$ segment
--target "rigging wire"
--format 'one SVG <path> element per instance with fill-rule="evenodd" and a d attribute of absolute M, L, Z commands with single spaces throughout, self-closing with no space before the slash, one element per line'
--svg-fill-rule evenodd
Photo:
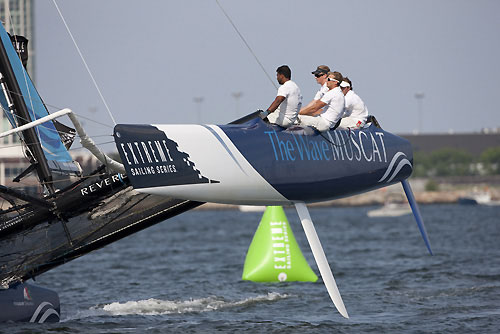
<path fill-rule="evenodd" d="M 107 124 L 102 123 L 94 120 L 90 118 L 85 117 L 75 113 L 79 118 L 82 118 L 103 126 L 111 128 L 113 128 Z M 57 134 L 60 135 L 65 135 L 66 133 L 67 132 L 59 131 L 56 129 L 46 128 L 47 130 Z M 106 137 L 112 137 L 112 135 L 108 134 L 104 134 L 106 135 L 93 135 L 87 136 L 91 138 Z M 37 143 L 42 144 L 41 140 L 31 144 L 29 144 L 25 143 L 22 141 L 20 141 L 24 143 L 24 146 L 28 146 L 33 145 Z M 6 146 L 1 146 L 0 149 L 7 147 L 10 147 L 23 146 L 23 144 L 18 145 Z M 18 115 L 14 115 L 19 119 L 21 119 L 30 122 L 30 120 L 26 120 L 26 119 Z M 55 139 L 53 140 L 45 140 L 45 142 L 49 143 L 52 141 L 58 141 L 61 139 Z M 80 137 L 76 132 L 74 135 L 75 139 Z M 6 111 L 1 105 L 0 107 L 5 113 Z M 16 133 L 17 136 L 20 133 Z M 44 124 L 40 125 L 38 126 L 44 126 L 42 125 Z M 100 144 L 95 144 L 98 145 Z"/>
<path fill-rule="evenodd" d="M 2 145 L 0 146 L 0 150 L 5 149 L 16 147 L 26 147 L 24 146 L 30 147 L 28 146 L 33 145 L 36 143 L 30 144 L 24 144 L 20 143 L 18 144 L 6 145 Z M 114 143 L 114 139 L 110 141 L 106 141 L 97 143 L 94 144 L 97 146 L 103 146 L 112 143 Z M 114 136 L 107 134 L 109 135 L 101 135 L 87 136 L 90 138 L 101 138 L 103 137 L 110 138 Z M 84 149 L 83 145 L 82 147 L 76 147 L 68 149 L 66 150 L 70 151 Z M 75 138 L 81 138 L 76 133 Z M 50 143 L 52 141 L 46 141 Z"/>
<path fill-rule="evenodd" d="M 114 128 L 112 127 L 107 124 L 96 121 L 95 120 L 81 115 L 74 112 L 72 113 L 79 117 L 77 118 L 81 118 L 109 128 Z M 104 137 L 111 137 L 114 135 L 110 134 L 106 134 L 102 135 L 89 135 L 87 136 L 91 138 Z M 60 135 L 62 134 L 66 134 L 66 132 L 57 130 L 57 129 L 46 128 L 47 130 Z M 23 117 L 18 115 L 13 115 L 18 119 L 24 120 L 29 123 L 32 120 L 29 120 Z M 43 144 L 40 140 L 32 144 L 29 144 L 25 143 L 24 145 L 28 146 L 31 145 L 38 143 Z M 52 141 L 58 141 L 61 139 L 55 139 L 51 140 L 45 140 L 48 144 Z M 7 110 L 1 106 L 0 107 L 4 112 L 5 113 L 7 113 Z M 74 135 L 75 138 L 80 138 L 80 137 L 76 132 Z M 1 149 L 7 146 L 0 146 L 0 150 Z M 35 127 L 42 126 L 44 124 L 40 124 Z M 23 146 L 21 145 L 13 145 L 16 146 Z M 20 133 L 15 133 L 15 134 L 19 134 Z"/>
<path fill-rule="evenodd" d="M 72 113 L 78 116 L 78 118 L 81 118 L 89 121 L 103 126 L 112 129 L 113 127 L 108 124 L 97 121 L 94 119 L 87 117 L 75 112 L 76 111 L 72 110 Z M 48 107 L 58 110 L 60 110 L 65 109 L 62 107 L 50 104 L 44 102 L 44 104 Z"/>
<path fill-rule="evenodd" d="M 26 144 L 21 143 L 17 144 L 7 145 L 2 145 L 0 146 L 0 150 L 4 149 L 13 148 L 18 147 L 16 148 L 28 147 L 35 144 L 36 143 L 30 144 Z M 108 134 L 104 135 L 99 135 L 87 136 L 92 139 L 97 138 L 101 138 L 105 137 L 106 138 L 110 138 L 114 136 Z M 96 146 L 102 146 L 107 145 L 114 142 L 112 139 L 111 141 L 107 141 L 95 143 Z M 66 150 L 71 151 L 73 151 L 83 149 L 85 148 L 82 146 L 80 147 L 73 147 Z M 76 133 L 75 138 L 81 138 Z"/>
<path fill-rule="evenodd" d="M 6 149 L 10 147 L 19 147 L 28 148 L 32 145 L 34 145 L 37 143 L 28 144 L 23 141 L 21 136 L 21 141 L 19 144 L 15 144 L 6 146 L 1 144 L 0 149 Z M 107 138 L 112 138 L 112 135 L 108 134 L 100 135 L 92 135 L 87 137 L 94 139 L 104 137 Z M 108 141 L 95 143 L 96 146 L 101 146 L 108 145 L 114 141 L 110 140 L 106 140 Z M 111 127 L 107 124 L 101 123 L 89 118 L 83 117 L 79 115 L 78 116 L 89 120 L 107 127 Z M 74 147 L 72 148 L 66 150 L 68 151 L 74 151 L 83 149 L 83 147 Z M 51 131 L 55 132 L 59 134 L 65 134 L 65 132 L 49 129 Z M 24 149 L 23 153 L 25 157 L 29 162 L 30 159 L 26 156 L 26 152 Z M 73 140 L 80 137 L 76 132 Z M 1 105 L 2 110 L 5 112 L 7 111 Z M 52 140 L 46 140 L 47 144 Z M 22 117 L 16 116 L 22 119 Z M 59 140 L 58 138 L 53 140 Z M 42 143 L 39 140 L 38 143 Z"/>
<path fill-rule="evenodd" d="M 53 0 L 54 5 L 56 8 L 71 38 L 76 49 L 80 56 L 80 57 L 84 64 L 86 69 L 92 80 L 94 85 L 99 93 L 100 97 L 104 104 L 107 110 L 110 117 L 115 125 L 117 124 L 105 99 L 89 67 L 86 62 L 84 57 L 77 44 L 75 39 L 68 26 L 64 17 L 57 4 L 56 0 Z"/>
<path fill-rule="evenodd" d="M 74 112 L 72 113 L 78 116 L 78 118 L 84 119 L 97 124 L 110 128 L 114 128 L 113 127 L 107 124 L 100 122 L 88 117 L 83 116 L 80 114 L 78 114 Z"/>
<path fill-rule="evenodd" d="M 236 26 L 230 17 L 224 9 L 220 3 L 219 0 L 215 0 L 219 7 L 230 23 L 243 42 L 246 46 L 257 62 L 267 77 L 275 88 L 278 89 L 278 88 L 275 82 L 267 72 L 261 62 L 245 39 Z"/>
<path fill-rule="evenodd" d="M 103 126 L 112 129 L 113 127 L 108 124 L 97 121 L 94 119 L 87 117 L 84 116 L 73 111 L 71 112 L 80 118 L 81 118 L 89 121 Z M 27 122 L 31 122 L 32 120 L 27 119 L 19 115 L 15 114 L 16 115 L 12 115 L 14 118 L 23 120 Z M 60 134 L 64 134 L 65 133 L 57 130 L 58 129 L 47 128 L 45 128 L 49 131 Z M 62 110 L 63 108 L 45 103 L 43 104 L 45 105 L 58 110 Z M 9 111 L 2 106 L 0 104 L 0 107 L 4 112 L 6 115 Z M 21 94 L 17 94 L 9 90 L 7 91 L 11 94 L 14 94 L 20 96 L 24 96 Z M 42 126 L 44 125 L 40 125 L 38 126 Z"/>

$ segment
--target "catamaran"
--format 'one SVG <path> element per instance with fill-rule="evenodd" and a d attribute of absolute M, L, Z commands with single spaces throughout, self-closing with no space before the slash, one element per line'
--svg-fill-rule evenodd
<path fill-rule="evenodd" d="M 0 135 L 20 135 L 32 167 L 18 177 L 35 172 L 44 191 L 38 196 L 29 195 L 14 188 L 0 187 L 0 195 L 12 203 L 11 207 L 0 212 L 0 305 L 0 321 L 59 321 L 60 307 L 56 292 L 27 284 L 26 280 L 130 234 L 207 202 L 247 205 L 293 205 L 296 209 L 328 293 L 338 311 L 347 319 L 347 313 L 306 204 L 349 196 L 398 183 L 402 184 L 428 250 L 432 253 L 425 227 L 407 179 L 413 171 L 413 153 L 409 141 L 383 130 L 372 115 L 362 129 L 319 132 L 309 127 L 296 126 L 285 129 L 260 118 L 255 112 L 227 125 L 121 124 L 115 126 L 113 135 L 122 163 L 114 161 L 96 147 L 87 135 L 73 112 L 68 109 L 49 114 L 21 62 L 3 26 L 1 30 L 0 61 L 1 87 L 0 102 L 14 129 Z M 102 165 L 85 176 L 68 153 L 64 140 L 76 131 L 83 145 L 101 161 Z M 63 131 L 54 119 L 68 115 L 75 128 Z M 72 176 L 74 180 L 63 187 L 54 182 L 54 175 Z"/>
<path fill-rule="evenodd" d="M 427 234 L 407 179 L 411 174 L 413 157 L 411 145 L 408 141 L 382 129 L 374 117 L 370 117 L 366 126 L 357 130 L 334 130 L 319 132 L 309 127 L 296 126 L 286 129 L 262 120 L 256 112 L 228 125 L 117 124 L 114 130 L 115 142 L 132 185 L 138 192 L 197 201 L 242 205 L 292 205 L 296 208 L 321 275 L 334 304 L 342 315 L 347 318 L 347 313 L 311 218 L 306 204 L 340 198 L 357 194 L 397 183 L 402 183 L 429 252 L 432 253 Z"/>

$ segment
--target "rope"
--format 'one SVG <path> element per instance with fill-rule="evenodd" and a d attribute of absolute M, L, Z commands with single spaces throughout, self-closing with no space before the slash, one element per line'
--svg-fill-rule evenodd
<path fill-rule="evenodd" d="M 19 136 L 21 144 L 8 145 L 8 146 L 4 145 L 0 146 L 0 150 L 3 149 L 11 147 L 30 147 L 30 145 L 34 145 L 37 143 L 42 144 L 42 143 L 39 139 L 37 142 L 30 144 L 25 143 L 19 133 L 15 134 Z M 84 117 L 77 115 L 80 117 L 104 126 L 112 128 L 109 125 L 102 123 L 96 121 L 89 118 Z M 67 133 L 60 131 L 58 131 L 58 130 L 54 128 L 55 129 L 46 128 L 47 130 L 57 134 L 59 135 L 63 134 L 63 135 Z M 108 137 L 112 137 L 112 135 L 108 134 L 101 135 L 99 134 L 97 135 L 87 136 L 91 138 Z M 49 143 L 61 140 L 62 139 L 55 139 L 51 140 L 47 140 L 44 142 Z M 109 144 L 110 142 L 106 141 L 104 144 L 99 143 L 95 145 L 100 145 Z M 76 132 L 74 135 L 75 139 L 80 137 Z M 13 115 L 20 119 L 24 119 L 24 118 L 17 115 Z M 67 150 L 69 151 L 74 150 L 74 148 L 70 149 Z M 7 111 L 2 107 L 1 107 L 4 111 L 5 112 Z M 44 124 L 36 126 L 44 126 L 42 125 Z"/>
<path fill-rule="evenodd" d="M 0 146 L 0 150 L 5 149 L 16 147 L 22 147 L 26 146 L 33 145 L 36 143 L 30 144 L 24 144 L 20 143 L 18 144 L 6 145 L 2 145 Z M 105 138 L 112 137 L 112 135 L 108 134 L 104 134 L 106 135 L 97 135 L 87 136 L 92 139 L 96 138 L 107 137 Z M 114 143 L 114 141 L 105 141 L 107 142 L 102 142 L 96 143 L 97 146 L 101 145 L 111 144 L 109 143 Z M 80 147 L 72 148 L 74 147 L 71 148 L 67 150 L 69 151 L 73 151 L 77 150 L 84 149 L 84 147 Z M 75 134 L 75 138 L 80 138 L 79 134 Z M 46 141 L 49 143 L 52 141 Z M 37 142 L 40 143 L 42 142 Z"/>
<path fill-rule="evenodd" d="M 72 33 L 71 32 L 56 2 L 56 0 L 53 0 L 53 2 L 71 38 L 76 49 L 79 54 L 81 59 L 84 64 L 86 69 L 92 80 L 94 85 L 100 96 L 100 97 L 104 104 L 107 110 L 110 117 L 115 125 L 117 124 L 105 99 L 88 65 L 75 40 Z"/>
<path fill-rule="evenodd" d="M 233 27 L 236 32 L 244 43 L 259 65 L 267 77 L 275 88 L 278 89 L 278 87 L 275 82 L 270 76 L 267 72 L 262 64 L 245 39 L 231 19 L 222 6 L 218 0 L 216 0 L 216 2 L 225 16 Z"/>
<path fill-rule="evenodd" d="M 109 128 L 113 128 L 113 127 L 107 124 L 99 122 L 95 120 L 81 115 L 74 112 L 72 113 L 78 116 L 78 118 L 81 118 L 92 122 Z"/>
<path fill-rule="evenodd" d="M 329 138 L 325 137 L 324 133 L 322 132 L 320 132 L 321 137 L 323 137 L 323 139 L 332 145 L 338 147 L 342 147 L 347 145 L 347 142 L 344 141 L 343 136 L 342 138 L 344 143 L 342 145 L 339 140 L 339 144 L 332 142 Z M 351 130 L 352 129 L 348 128 L 348 139 L 349 137 L 348 143 L 350 139 L 351 142 L 352 141 L 351 134 Z"/>

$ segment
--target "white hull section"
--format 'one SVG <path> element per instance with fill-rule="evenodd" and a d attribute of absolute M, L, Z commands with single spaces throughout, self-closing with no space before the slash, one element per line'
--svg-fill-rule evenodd
<path fill-rule="evenodd" d="M 190 200 L 230 204 L 259 205 L 283 205 L 291 203 L 271 186 L 249 163 L 219 127 L 214 125 L 153 125 L 166 134 L 168 138 L 174 140 L 178 145 L 178 150 L 189 154 L 189 159 L 194 162 L 197 170 L 202 171 L 203 175 L 211 180 L 220 181 L 217 183 L 210 183 L 175 185 L 142 188 L 136 189 L 141 192 Z"/>

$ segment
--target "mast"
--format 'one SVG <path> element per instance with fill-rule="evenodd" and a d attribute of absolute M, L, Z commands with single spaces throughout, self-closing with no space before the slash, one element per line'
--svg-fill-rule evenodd
<path fill-rule="evenodd" d="M 0 71 L 11 93 L 12 102 L 14 105 L 14 110 L 13 110 L 18 117 L 17 119 L 18 125 L 23 125 L 30 122 L 31 120 L 28 109 L 24 101 L 21 90 L 17 82 L 4 45 L 0 42 Z M 31 161 L 31 163 L 36 163 L 36 169 L 41 183 L 46 186 L 46 187 L 51 194 L 55 192 L 52 182 L 52 175 L 34 127 L 23 131 L 24 140 L 26 145 L 36 162 Z"/>

